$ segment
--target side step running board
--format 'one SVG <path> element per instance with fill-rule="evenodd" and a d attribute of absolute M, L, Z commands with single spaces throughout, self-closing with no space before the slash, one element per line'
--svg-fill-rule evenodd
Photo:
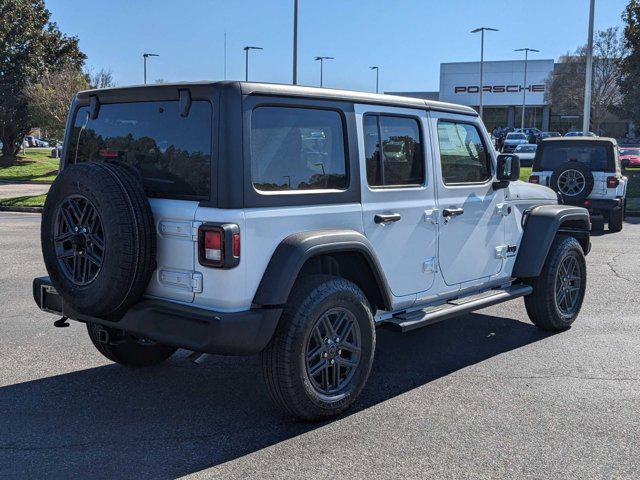
<path fill-rule="evenodd" d="M 482 293 L 449 301 L 443 304 L 421 310 L 396 315 L 381 322 L 381 326 L 395 331 L 406 332 L 442 321 L 449 318 L 461 315 L 496 304 L 530 294 L 533 290 L 531 286 L 519 284 L 503 289 L 490 290 Z"/>

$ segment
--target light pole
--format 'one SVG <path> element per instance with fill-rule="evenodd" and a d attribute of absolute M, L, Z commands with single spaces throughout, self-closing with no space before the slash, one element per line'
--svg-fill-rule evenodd
<path fill-rule="evenodd" d="M 591 103 L 592 81 L 593 46 L 594 14 L 595 0 L 591 0 L 590 5 L 588 39 L 586 63 L 585 84 L 585 92 L 583 114 L 583 126 L 582 131 L 583 135 L 587 135 L 590 130 L 590 115 Z"/>
<path fill-rule="evenodd" d="M 334 59 L 334 57 L 326 56 L 317 56 L 313 59 L 316 61 L 320 61 L 320 87 L 323 87 L 323 61 L 326 60 Z"/>
<path fill-rule="evenodd" d="M 527 72 L 528 52 L 539 52 L 539 50 L 530 48 L 526 47 L 528 48 L 524 48 L 513 50 L 519 52 L 524 51 L 525 53 L 524 75 L 523 94 L 522 112 L 521 121 L 521 129 L 524 130 L 525 116 L 526 100 L 527 78 Z"/>
<path fill-rule="evenodd" d="M 376 72 L 376 93 L 380 92 L 379 91 L 379 66 L 370 66 L 370 70 L 375 70 Z"/>
<path fill-rule="evenodd" d="M 249 52 L 251 50 L 260 50 L 264 49 L 262 47 L 250 46 L 245 46 L 243 49 L 245 53 L 245 81 L 248 81 L 248 68 L 249 62 L 248 64 Z"/>
<path fill-rule="evenodd" d="M 480 72 L 479 100 L 479 113 L 481 120 L 483 115 L 483 80 L 484 58 L 484 31 L 497 31 L 499 30 L 494 28 L 488 27 L 480 27 L 470 31 L 473 33 L 481 32 L 481 49 Z"/>
<path fill-rule="evenodd" d="M 294 20 L 293 43 L 293 82 L 292 80 L 293 85 L 297 85 L 297 50 L 298 44 L 297 46 L 298 40 L 298 0 L 294 0 Z"/>
<path fill-rule="evenodd" d="M 156 57 L 160 56 L 158 54 L 150 53 L 143 53 L 144 74 L 144 84 L 147 84 L 147 59 L 150 57 Z"/>

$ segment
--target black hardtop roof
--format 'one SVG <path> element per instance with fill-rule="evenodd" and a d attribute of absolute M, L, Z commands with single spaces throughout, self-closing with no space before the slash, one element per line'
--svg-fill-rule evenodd
<path fill-rule="evenodd" d="M 218 87 L 223 88 L 239 89 L 243 95 L 279 95 L 354 102 L 359 103 L 378 104 L 401 107 L 426 109 L 468 115 L 477 116 L 477 112 L 470 107 L 461 105 L 396 95 L 378 94 L 338 89 L 270 83 L 223 81 L 199 81 L 195 82 L 180 82 L 145 85 L 137 85 L 80 91 L 77 95 L 78 99 L 87 100 L 92 96 L 97 95 L 99 100 L 109 101 L 118 97 L 127 97 L 130 101 L 137 96 L 146 97 L 154 92 L 166 92 L 174 89 L 177 98 L 177 90 L 190 88 L 203 89 Z"/>
<path fill-rule="evenodd" d="M 615 139 L 607 137 L 602 137 L 580 136 L 572 136 L 570 137 L 554 137 L 543 139 L 542 140 L 543 143 L 573 142 L 579 141 L 602 142 L 606 142 L 611 143 L 615 146 L 617 145 L 617 141 Z"/>

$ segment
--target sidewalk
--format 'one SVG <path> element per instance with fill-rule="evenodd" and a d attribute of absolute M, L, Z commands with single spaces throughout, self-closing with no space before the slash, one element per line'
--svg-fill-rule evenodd
<path fill-rule="evenodd" d="M 48 192 L 50 185 L 48 184 L 18 183 L 8 183 L 0 182 L 0 199 L 16 197 L 41 195 Z"/>

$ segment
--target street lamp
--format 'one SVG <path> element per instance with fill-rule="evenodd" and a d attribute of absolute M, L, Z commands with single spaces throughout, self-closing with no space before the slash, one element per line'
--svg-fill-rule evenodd
<path fill-rule="evenodd" d="M 297 85 L 297 61 L 298 39 L 298 0 L 294 0 L 294 19 L 293 42 L 293 77 L 292 81 L 293 85 Z"/>
<path fill-rule="evenodd" d="M 521 129 L 524 130 L 525 116 L 526 100 L 527 78 L 527 72 L 528 52 L 539 52 L 539 50 L 530 48 L 520 48 L 513 51 L 520 52 L 524 51 L 525 53 L 524 75 L 523 94 L 522 112 L 521 121 Z"/>
<path fill-rule="evenodd" d="M 317 56 L 313 59 L 316 61 L 320 61 L 320 87 L 323 87 L 323 61 L 326 60 L 334 59 L 334 57 L 326 56 Z"/>
<path fill-rule="evenodd" d="M 375 70 L 376 72 L 376 93 L 380 92 L 379 91 L 379 66 L 370 66 L 370 70 Z"/>
<path fill-rule="evenodd" d="M 481 120 L 483 115 L 483 85 L 484 51 L 484 31 L 497 31 L 499 30 L 494 28 L 488 27 L 480 27 L 470 31 L 473 33 L 481 32 L 481 49 L 480 72 L 480 76 L 479 99 L 479 113 Z"/>
<path fill-rule="evenodd" d="M 590 130 L 590 116 L 592 89 L 592 75 L 593 53 L 593 41 L 594 19 L 594 12 L 595 0 L 590 0 L 590 7 L 587 53 L 586 62 L 585 85 L 585 92 L 583 112 L 583 126 L 582 131 L 583 135 L 587 135 Z"/>
<path fill-rule="evenodd" d="M 262 47 L 250 46 L 246 46 L 242 49 L 245 51 L 245 81 L 248 81 L 248 58 L 249 50 L 263 50 L 263 48 Z"/>
<path fill-rule="evenodd" d="M 147 59 L 150 57 L 156 57 L 160 56 L 158 54 L 150 53 L 143 53 L 144 73 L 144 84 L 147 84 Z"/>

